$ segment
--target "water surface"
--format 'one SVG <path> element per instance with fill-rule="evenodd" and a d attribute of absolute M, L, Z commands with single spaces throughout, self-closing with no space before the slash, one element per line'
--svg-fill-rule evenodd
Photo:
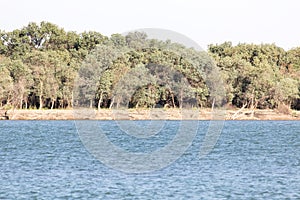
<path fill-rule="evenodd" d="M 202 159 L 198 158 L 199 149 L 209 122 L 203 121 L 196 137 L 189 149 L 173 164 L 161 170 L 145 174 L 126 174 L 107 167 L 87 151 L 81 142 L 77 133 L 74 122 L 70 121 L 0 121 L 0 199 L 74 199 L 78 198 L 87 199 L 199 199 L 282 199 L 287 198 L 300 200 L 300 122 L 296 121 L 227 121 L 220 137 L 214 149 L 209 155 Z M 105 121 L 103 125 L 107 128 L 107 134 L 110 139 L 122 148 L 134 151 L 149 152 L 162 147 L 173 137 L 177 126 L 168 126 L 168 130 L 163 134 L 157 134 L 153 139 L 148 141 L 136 139 L 122 134 L 114 122 Z"/>

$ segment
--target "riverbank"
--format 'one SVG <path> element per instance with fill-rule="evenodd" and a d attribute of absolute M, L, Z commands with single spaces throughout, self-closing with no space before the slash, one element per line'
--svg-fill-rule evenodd
<path fill-rule="evenodd" d="M 99 111 L 93 110 L 11 110 L 7 111 L 7 117 L 3 116 L 2 120 L 3 119 L 18 120 L 83 120 L 81 119 L 90 120 L 180 120 L 184 119 L 203 120 L 213 120 L 211 119 L 221 120 L 225 119 L 226 120 L 300 120 L 300 111 L 292 111 L 288 114 L 284 114 L 279 112 L 275 110 L 248 110 L 246 109 L 242 110 L 234 109 L 222 111 L 215 111 L 213 112 L 209 109 L 192 110 L 166 109 L 138 109 L 116 110 L 103 109 Z"/>

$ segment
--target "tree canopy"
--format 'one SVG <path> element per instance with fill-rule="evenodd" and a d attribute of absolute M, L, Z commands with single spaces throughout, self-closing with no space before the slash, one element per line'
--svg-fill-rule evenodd
<path fill-rule="evenodd" d="M 0 108 L 37 109 L 54 109 L 71 108 L 75 105 L 85 104 L 98 109 L 115 107 L 138 108 L 167 107 L 182 107 L 183 101 L 191 107 L 210 107 L 216 99 L 217 94 L 224 95 L 221 104 L 227 104 L 231 106 L 264 109 L 268 108 L 274 109 L 284 105 L 289 108 L 300 109 L 299 83 L 300 75 L 300 46 L 287 51 L 273 44 L 249 44 L 241 43 L 233 46 L 231 42 L 220 44 L 209 45 L 207 51 L 197 51 L 169 41 L 161 41 L 148 38 L 144 32 L 132 32 L 124 36 L 120 34 L 113 34 L 109 37 L 94 31 L 79 33 L 70 31 L 68 32 L 54 24 L 47 22 L 39 23 L 30 23 L 25 27 L 8 32 L 0 30 Z M 222 78 L 224 91 L 214 85 Z M 215 66 L 218 72 L 218 76 L 211 72 Z"/>

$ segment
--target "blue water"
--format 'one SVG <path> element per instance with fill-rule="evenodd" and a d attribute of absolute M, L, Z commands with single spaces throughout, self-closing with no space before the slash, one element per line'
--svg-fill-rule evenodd
<path fill-rule="evenodd" d="M 160 170 L 151 173 L 135 174 L 127 174 L 108 167 L 103 164 L 87 151 L 80 140 L 73 121 L 0 121 L 0 199 L 252 199 L 300 199 L 300 122 L 294 121 L 227 121 L 220 137 L 212 152 L 202 159 L 198 157 L 199 149 L 203 141 L 209 121 L 199 122 L 202 126 L 192 144 L 182 156 L 174 163 Z M 134 151 L 148 152 L 166 145 L 166 140 L 170 140 L 174 135 L 175 130 L 156 135 L 152 141 L 132 142 L 130 137 L 119 134 L 114 122 L 99 122 L 107 128 L 108 137 L 122 148 L 129 148 L 131 144 Z M 168 130 L 173 130 L 171 125 Z"/>

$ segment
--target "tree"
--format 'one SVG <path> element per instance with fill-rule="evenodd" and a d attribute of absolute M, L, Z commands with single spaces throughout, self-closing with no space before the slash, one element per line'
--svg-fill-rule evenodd
<path fill-rule="evenodd" d="M 8 66 L 13 82 L 13 97 L 15 101 L 14 106 L 19 107 L 21 110 L 24 106 L 26 110 L 28 107 L 28 97 L 31 91 L 33 84 L 32 76 L 32 72 L 28 66 L 21 61 L 23 60 L 13 60 Z"/>
<path fill-rule="evenodd" d="M 85 107 L 89 105 L 89 107 L 93 107 L 96 99 L 98 102 L 98 107 L 100 110 L 101 104 L 104 99 L 103 95 L 111 97 L 110 89 L 112 79 L 110 78 L 112 75 L 109 70 L 113 69 L 113 61 L 118 59 L 121 55 L 122 49 L 117 48 L 111 45 L 98 45 L 86 58 L 78 72 L 78 77 L 75 83 L 75 92 L 76 90 L 75 99 L 77 103 L 76 107 L 77 106 L 81 107 Z M 101 86 L 99 89 L 99 85 Z"/>
<path fill-rule="evenodd" d="M 240 107 L 246 105 L 250 108 L 274 108 L 278 105 L 274 95 L 274 88 L 276 88 L 276 83 L 283 81 L 282 74 L 286 73 L 284 69 L 286 68 L 287 64 L 286 52 L 281 48 L 278 47 L 273 44 L 263 44 L 259 45 L 249 44 L 239 44 L 236 46 L 232 46 L 231 42 L 227 42 L 220 45 L 210 45 L 209 50 L 211 55 L 213 56 L 225 79 L 227 84 L 226 88 L 228 100 L 234 105 Z"/>
<path fill-rule="evenodd" d="M 293 101 L 294 100 L 298 98 L 299 98 L 299 91 L 298 89 L 299 83 L 295 80 L 291 78 L 282 78 L 279 83 L 278 81 L 274 87 L 274 99 L 277 106 L 281 104 L 288 106 L 288 108 L 291 108 L 291 105 Z"/>
<path fill-rule="evenodd" d="M 0 77 L 1 75 L 0 84 L 0 108 L 3 108 L 4 105 L 11 105 L 12 101 L 13 101 L 11 91 L 12 93 L 13 85 L 13 81 L 9 71 L 6 66 L 10 61 L 7 59 L 0 57 Z"/>
<path fill-rule="evenodd" d="M 202 107 L 221 106 L 227 103 L 232 106 L 264 109 L 265 108 L 277 108 L 282 105 L 296 109 L 300 109 L 300 46 L 287 51 L 273 44 L 248 44 L 242 43 L 234 45 L 230 42 L 208 46 L 208 53 L 165 40 L 148 39 L 146 34 L 142 32 L 131 32 L 124 36 L 120 34 L 112 34 L 109 38 L 98 32 L 90 31 L 77 34 L 73 31 L 67 32 L 62 28 L 54 24 L 47 22 L 36 23 L 32 22 L 26 26 L 9 32 L 0 31 L 0 73 L 1 77 L 0 94 L 1 106 L 7 106 L 21 108 L 35 107 L 40 109 L 47 108 L 51 109 L 72 107 L 74 102 L 77 106 L 88 106 L 100 108 L 125 107 L 181 107 L 188 104 Z"/>

